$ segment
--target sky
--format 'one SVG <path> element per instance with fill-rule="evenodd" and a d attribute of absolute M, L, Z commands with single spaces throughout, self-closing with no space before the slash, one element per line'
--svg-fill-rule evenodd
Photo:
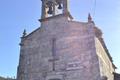
<path fill-rule="evenodd" d="M 20 49 L 19 45 L 20 41 L 20 38 L 22 35 L 23 30 L 26 29 L 28 34 L 37 28 L 40 27 L 40 22 L 37 20 L 40 19 L 41 13 L 41 0 L 0 0 L 0 76 L 9 77 L 7 76 L 12 77 L 16 76 L 17 72 L 17 68 L 19 60 Z M 70 5 L 69 6 L 70 11 L 71 15 L 75 18 L 73 19 L 77 21 L 83 22 L 87 21 L 88 12 L 89 14 L 90 12 L 97 27 L 98 27 L 102 30 L 104 39 L 108 49 L 113 59 L 114 63 L 118 68 L 117 72 L 120 72 L 120 0 L 96 0 L 96 7 L 95 4 L 95 0 L 69 0 Z"/>

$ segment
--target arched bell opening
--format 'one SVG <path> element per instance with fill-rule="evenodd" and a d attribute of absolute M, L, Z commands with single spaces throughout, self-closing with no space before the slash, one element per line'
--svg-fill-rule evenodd
<path fill-rule="evenodd" d="M 43 19 L 49 17 L 56 16 L 57 15 L 66 13 L 68 11 L 67 4 L 67 0 L 41 0 L 42 2 L 42 12 L 41 19 Z"/>

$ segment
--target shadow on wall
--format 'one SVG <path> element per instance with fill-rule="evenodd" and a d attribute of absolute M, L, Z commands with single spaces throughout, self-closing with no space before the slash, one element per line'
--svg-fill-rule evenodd
<path fill-rule="evenodd" d="M 120 74 L 116 73 L 112 73 L 114 74 L 114 80 L 120 80 Z"/>
<path fill-rule="evenodd" d="M 101 80 L 108 80 L 107 76 L 103 76 L 102 75 Z"/>

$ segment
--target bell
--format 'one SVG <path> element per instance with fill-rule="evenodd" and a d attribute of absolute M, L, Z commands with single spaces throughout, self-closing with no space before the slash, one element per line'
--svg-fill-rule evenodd
<path fill-rule="evenodd" d="M 62 6 L 59 2 L 58 6 L 59 4 L 58 9 L 62 9 Z"/>
<path fill-rule="evenodd" d="M 53 13 L 52 8 L 53 7 L 49 7 L 49 10 L 47 12 L 48 14 L 52 14 Z"/>

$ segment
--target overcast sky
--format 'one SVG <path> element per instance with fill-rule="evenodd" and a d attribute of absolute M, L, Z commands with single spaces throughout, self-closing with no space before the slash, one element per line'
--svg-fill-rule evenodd
<path fill-rule="evenodd" d="M 39 27 L 40 27 L 40 23 L 38 21 L 39 17 L 40 19 L 41 11 L 41 0 L 0 0 L 0 75 L 3 76 L 7 77 L 8 76 L 16 76 L 17 69 L 19 58 L 19 48 L 20 38 L 24 29 L 26 29 L 28 33 L 29 33 Z M 115 64 L 119 69 L 120 67 L 120 0 L 96 0 L 96 6 L 96 8 L 94 2 L 95 0 L 70 0 L 70 11 L 75 20 L 80 21 L 87 21 L 87 16 L 89 12 L 90 12 L 96 25 L 103 31 L 103 36 L 106 43 L 108 49 L 110 53 L 113 58 Z M 120 72 L 120 70 L 117 70 L 117 72 Z"/>

